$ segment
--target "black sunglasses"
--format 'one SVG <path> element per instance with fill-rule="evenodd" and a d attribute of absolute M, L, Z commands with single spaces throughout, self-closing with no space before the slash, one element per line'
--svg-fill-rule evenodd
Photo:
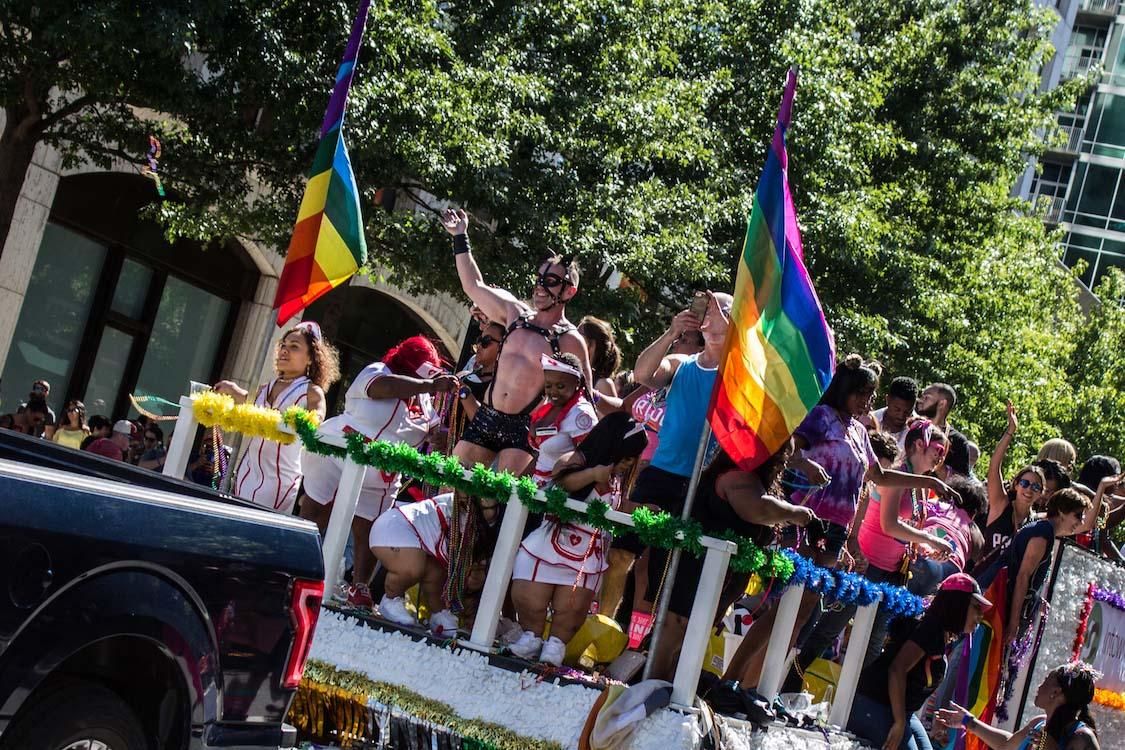
<path fill-rule="evenodd" d="M 1034 482 L 1030 481 L 1025 478 L 1022 478 L 1017 481 L 1017 485 L 1021 488 L 1025 489 L 1029 488 L 1036 492 L 1041 492 L 1043 489 L 1043 485 L 1038 482 Z"/>
<path fill-rule="evenodd" d="M 478 347 L 487 347 L 499 340 L 487 334 L 486 334 L 479 337 L 475 342 Z"/>
<path fill-rule="evenodd" d="M 542 273 L 537 276 L 536 285 L 541 286 L 547 289 L 553 289 L 562 286 L 570 286 L 569 280 L 553 273 Z"/>

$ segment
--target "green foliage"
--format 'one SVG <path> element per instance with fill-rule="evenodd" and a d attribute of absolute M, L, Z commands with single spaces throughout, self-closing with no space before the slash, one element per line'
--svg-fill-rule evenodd
<path fill-rule="evenodd" d="M 1039 217 L 1010 193 L 1056 111 L 1070 107 L 1086 80 L 1041 94 L 1037 66 L 1054 53 L 1047 39 L 1057 16 L 1029 0 L 546 0 L 542 2 L 383 0 L 373 3 L 345 130 L 363 197 L 372 264 L 414 290 L 459 292 L 445 234 L 432 218 L 446 200 L 469 208 L 476 255 L 489 281 L 525 294 L 534 262 L 550 249 L 576 252 L 585 268 L 582 292 L 572 307 L 614 320 L 628 355 L 636 353 L 699 286 L 729 289 L 752 194 L 771 136 L 785 69 L 797 64 L 802 76 L 789 140 L 791 180 L 803 230 L 806 258 L 842 353 L 860 351 L 884 361 L 888 374 L 950 382 L 963 397 L 953 421 L 988 450 L 1003 429 L 1006 398 L 1019 407 L 1022 427 L 1010 460 L 1022 460 L 1046 438 L 1065 433 L 1085 452 L 1122 450 L 1121 358 L 1120 321 L 1109 305 L 1082 319 L 1072 281 Z M 31 97 L 44 114 L 41 136 L 75 158 L 143 160 L 148 131 L 163 138 L 165 181 L 179 200 L 155 207 L 171 234 L 251 237 L 284 251 L 355 2 L 348 0 L 189 0 L 67 3 L 0 0 L 0 95 L 10 118 Z M 644 290 L 606 290 L 602 270 L 612 263 Z M 395 190 L 400 211 L 386 212 L 371 204 L 379 188 Z"/>

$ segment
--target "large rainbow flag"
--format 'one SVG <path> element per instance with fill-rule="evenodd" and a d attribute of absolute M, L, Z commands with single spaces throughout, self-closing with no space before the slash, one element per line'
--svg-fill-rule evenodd
<path fill-rule="evenodd" d="M 363 36 L 370 0 L 361 1 L 322 124 L 319 143 L 287 253 L 274 303 L 278 311 L 277 321 L 279 326 L 324 294 L 348 280 L 366 260 L 366 248 L 358 191 L 342 132 L 345 110 L 359 48 Z"/>
<path fill-rule="evenodd" d="M 790 122 L 797 79 L 795 71 L 789 70 L 774 136 L 755 195 L 737 274 L 730 328 L 720 367 L 719 383 L 713 394 L 709 414 L 710 425 L 721 446 L 745 471 L 754 469 L 780 448 L 819 400 L 831 380 L 835 366 L 835 344 L 803 260 L 803 249 L 787 174 L 786 130 Z"/>

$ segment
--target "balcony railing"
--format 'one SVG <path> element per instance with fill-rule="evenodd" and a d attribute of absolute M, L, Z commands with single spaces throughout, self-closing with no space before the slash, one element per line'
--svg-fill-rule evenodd
<path fill-rule="evenodd" d="M 1120 3 L 1119 0 L 1082 0 L 1079 9 L 1080 12 L 1111 16 L 1117 14 Z"/>
<path fill-rule="evenodd" d="M 1064 124 L 1060 123 L 1048 139 L 1048 143 L 1051 150 L 1073 154 L 1078 154 L 1083 140 L 1084 124 Z"/>
<path fill-rule="evenodd" d="M 1064 196 L 1048 196 L 1040 195 L 1035 197 L 1034 201 L 1036 205 L 1044 210 L 1044 222 L 1056 224 L 1061 222 L 1066 200 Z"/>

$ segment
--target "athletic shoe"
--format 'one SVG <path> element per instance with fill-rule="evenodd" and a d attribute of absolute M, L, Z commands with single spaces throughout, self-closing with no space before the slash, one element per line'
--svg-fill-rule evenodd
<path fill-rule="evenodd" d="M 436 637 L 454 637 L 457 633 L 459 626 L 459 618 L 449 610 L 446 609 L 431 615 L 429 622 L 430 633 Z"/>
<path fill-rule="evenodd" d="M 523 636 L 523 629 L 516 622 L 505 617 L 501 616 L 499 619 L 497 629 L 497 639 L 502 646 L 507 646 L 518 641 Z"/>
<path fill-rule="evenodd" d="M 753 688 L 742 691 L 744 712 L 748 721 L 760 726 L 768 724 L 777 718 L 771 707 L 771 703 Z"/>
<path fill-rule="evenodd" d="M 329 599 L 329 603 L 339 605 L 346 605 L 351 591 L 351 586 L 347 581 L 341 580 L 336 586 Z"/>
<path fill-rule="evenodd" d="M 409 627 L 415 627 L 419 624 L 416 618 L 406 608 L 404 599 L 400 597 L 391 598 L 384 595 L 379 604 L 379 613 L 382 618 L 400 626 Z"/>
<path fill-rule="evenodd" d="M 725 680 L 716 684 L 703 696 L 715 712 L 723 715 L 738 718 L 746 715 L 746 709 L 744 703 L 744 697 L 737 681 L 731 680 Z"/>
<path fill-rule="evenodd" d="M 352 584 L 349 588 L 346 605 L 351 608 L 371 611 L 374 604 L 368 586 L 364 584 Z"/>
<path fill-rule="evenodd" d="M 531 660 L 537 659 L 543 646 L 543 640 L 530 631 L 524 631 L 519 640 L 509 646 L 510 651 L 515 655 L 521 658 Z"/>
<path fill-rule="evenodd" d="M 540 661 L 557 666 L 561 666 L 565 655 L 566 644 L 556 637 L 552 636 L 543 644 L 539 659 Z"/>

